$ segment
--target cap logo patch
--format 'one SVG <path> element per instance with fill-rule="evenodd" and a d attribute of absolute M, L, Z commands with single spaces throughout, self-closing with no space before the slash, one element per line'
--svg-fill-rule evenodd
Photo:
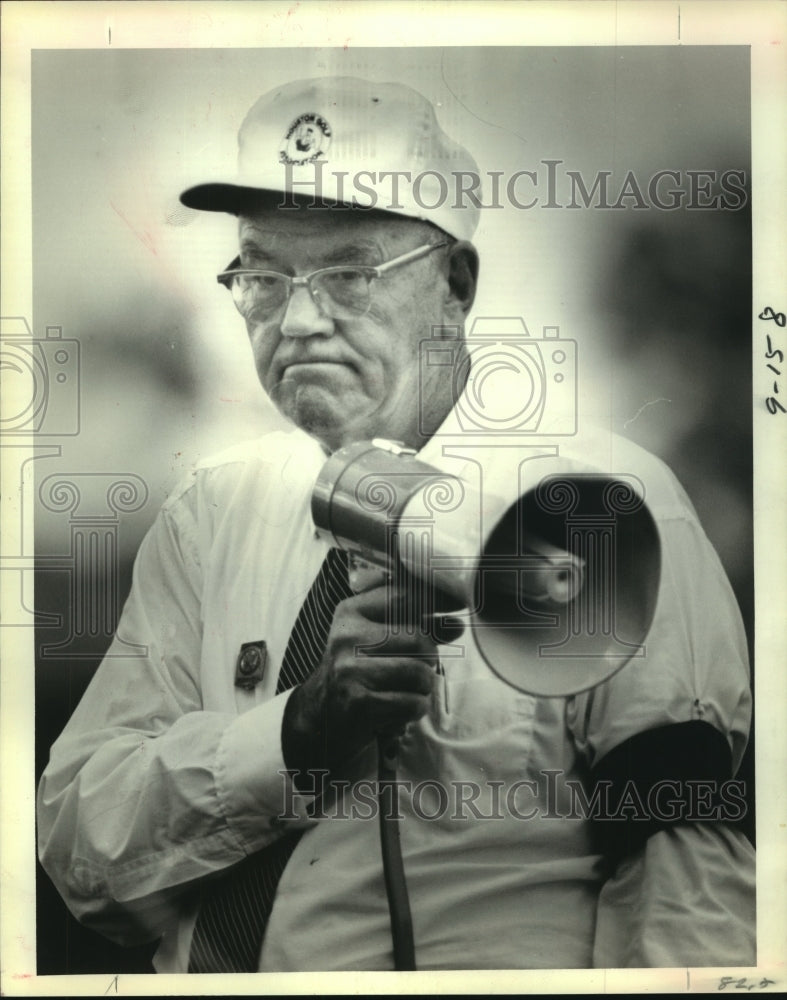
<path fill-rule="evenodd" d="M 332 134 L 330 126 L 324 118 L 314 113 L 304 113 L 294 120 L 285 135 L 279 149 L 279 162 L 286 164 L 302 165 L 313 162 L 324 156 L 330 145 Z"/>

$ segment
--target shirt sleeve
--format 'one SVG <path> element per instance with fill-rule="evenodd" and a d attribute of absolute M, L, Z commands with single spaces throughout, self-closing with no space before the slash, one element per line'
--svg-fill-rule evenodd
<path fill-rule="evenodd" d="M 38 832 L 40 860 L 73 913 L 81 921 L 123 945 L 155 939 L 173 918 L 177 899 L 196 880 L 223 870 L 305 820 L 306 801 L 290 786 L 281 752 L 281 718 L 288 694 L 279 695 L 241 714 L 204 710 L 200 692 L 201 621 L 200 600 L 202 573 L 192 510 L 183 496 L 164 507 L 142 544 L 134 567 L 132 587 L 113 643 L 66 728 L 54 745 L 38 791 Z M 136 644 L 145 655 L 129 655 L 128 644 Z"/>
<path fill-rule="evenodd" d="M 594 952 L 594 968 L 669 967 L 747 967 L 756 965 L 755 861 L 753 849 L 742 832 L 725 826 L 691 824 L 660 831 L 650 838 L 637 854 L 626 859 L 602 888 L 598 904 Z"/>
<path fill-rule="evenodd" d="M 663 521 L 658 525 L 661 542 L 661 577 L 653 622 L 640 652 L 606 682 L 569 700 L 567 721 L 578 749 L 591 769 L 615 747 L 638 734 L 657 727 L 701 720 L 714 726 L 728 741 L 734 771 L 739 767 L 748 739 L 752 704 L 746 639 L 738 606 L 720 561 L 696 520 L 687 516 Z"/>
<path fill-rule="evenodd" d="M 614 774 L 645 791 L 660 780 L 669 794 L 684 798 L 693 778 L 721 781 L 731 778 L 740 765 L 750 730 L 751 696 L 745 636 L 737 604 L 718 558 L 696 520 L 687 516 L 660 522 L 661 578 L 654 620 L 642 652 L 605 683 L 568 701 L 568 724 L 580 753 L 585 757 L 591 776 Z M 598 967 L 748 966 L 755 963 L 754 851 L 742 831 L 717 820 L 696 822 L 682 813 L 675 823 L 653 824 L 648 838 L 630 837 L 631 850 L 611 857 L 611 875 L 602 888 L 598 905 L 594 963 Z"/>

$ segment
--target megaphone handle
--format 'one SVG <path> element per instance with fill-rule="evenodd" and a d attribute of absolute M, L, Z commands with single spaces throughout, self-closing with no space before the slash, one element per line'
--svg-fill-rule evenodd
<path fill-rule="evenodd" d="M 416 970 L 412 922 L 400 843 L 399 819 L 395 810 L 387 807 L 393 805 L 396 789 L 396 768 L 398 760 L 399 742 L 398 736 L 382 736 L 378 737 L 378 799 L 382 860 L 390 917 L 395 967 L 396 971 L 412 971 Z M 390 795 L 385 794 L 390 789 Z"/>

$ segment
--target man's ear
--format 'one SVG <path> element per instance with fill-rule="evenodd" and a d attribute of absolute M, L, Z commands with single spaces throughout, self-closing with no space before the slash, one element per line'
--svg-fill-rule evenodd
<path fill-rule="evenodd" d="M 448 293 L 446 299 L 446 308 L 451 311 L 459 309 L 463 317 L 467 315 L 472 307 L 476 292 L 479 269 L 479 256 L 474 246 L 469 241 L 459 241 L 449 246 L 448 261 Z"/>

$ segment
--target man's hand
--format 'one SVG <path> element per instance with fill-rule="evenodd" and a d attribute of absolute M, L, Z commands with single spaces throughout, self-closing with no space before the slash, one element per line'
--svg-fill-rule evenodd
<path fill-rule="evenodd" d="M 378 586 L 344 601 L 337 606 L 322 662 L 306 681 L 292 693 L 285 709 L 282 728 L 282 745 L 285 764 L 292 771 L 333 770 L 352 757 L 378 735 L 395 733 L 408 723 L 419 719 L 428 711 L 432 693 L 437 653 L 434 640 L 416 628 L 411 635 L 403 629 L 392 635 L 391 622 L 402 622 L 405 593 L 390 586 Z M 461 626 L 445 637 L 441 641 L 451 641 L 461 631 Z M 368 646 L 375 647 L 371 656 L 361 650 Z"/>

